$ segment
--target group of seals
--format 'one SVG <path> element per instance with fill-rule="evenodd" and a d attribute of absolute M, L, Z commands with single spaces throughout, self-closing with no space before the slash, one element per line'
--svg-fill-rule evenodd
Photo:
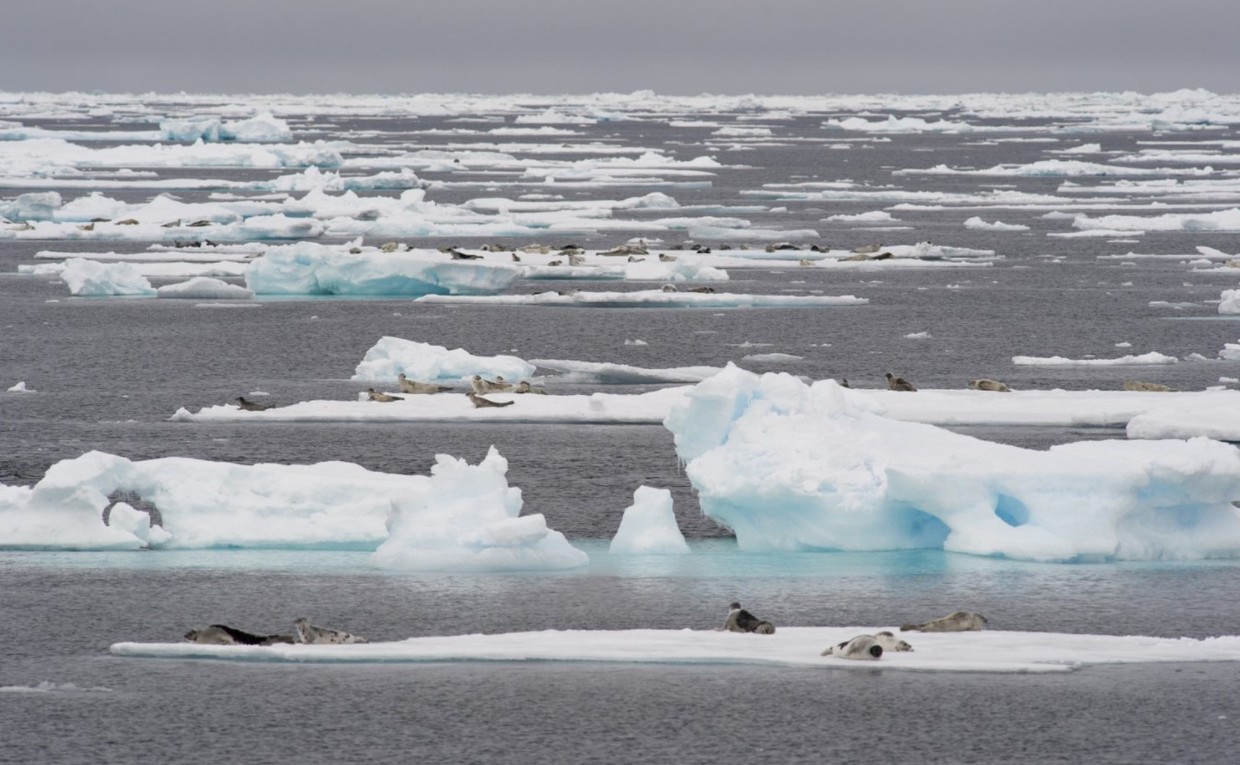
<path fill-rule="evenodd" d="M 732 632 L 743 632 L 761 634 L 774 634 L 775 628 L 771 622 L 759 619 L 746 610 L 742 609 L 738 602 L 734 602 L 729 605 L 730 610 L 723 629 Z"/>
<path fill-rule="evenodd" d="M 473 392 L 480 395 L 495 392 L 503 392 L 512 390 L 513 385 L 504 380 L 503 376 L 498 376 L 493 380 L 489 380 L 476 373 L 471 379 L 470 384 Z"/>
<path fill-rule="evenodd" d="M 368 643 L 367 639 L 342 631 L 314 626 L 305 618 L 299 618 L 294 623 L 294 633 L 287 635 L 259 635 L 225 625 L 214 624 L 202 629 L 192 629 L 183 635 L 185 640 L 196 643 L 218 645 L 251 645 L 268 646 L 280 643 L 285 644 L 303 643 L 308 644 L 349 644 Z"/>

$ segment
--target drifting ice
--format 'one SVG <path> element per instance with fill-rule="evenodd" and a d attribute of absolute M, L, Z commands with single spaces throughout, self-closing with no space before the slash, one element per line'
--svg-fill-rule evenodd
<path fill-rule="evenodd" d="M 889 420 L 871 412 L 866 398 L 826 381 L 809 386 L 786 374 L 755 375 L 733 367 L 696 386 L 665 420 L 706 514 L 734 531 L 742 550 L 883 550 L 925 548 L 1044 561 L 1090 561 L 1120 559 L 1183 559 L 1240 555 L 1240 512 L 1230 502 L 1240 496 L 1240 453 L 1229 445 L 1201 438 L 1184 441 L 1099 441 L 1060 445 L 1043 452 L 990 443 L 926 425 Z"/>
<path fill-rule="evenodd" d="M 670 490 L 641 486 L 634 493 L 633 504 L 625 510 L 619 527 L 610 544 L 610 553 L 615 554 L 683 554 L 691 552 L 677 524 L 673 511 L 673 500 Z"/>

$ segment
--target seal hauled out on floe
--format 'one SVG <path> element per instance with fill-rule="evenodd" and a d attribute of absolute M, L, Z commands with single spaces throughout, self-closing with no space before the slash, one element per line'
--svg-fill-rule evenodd
<path fill-rule="evenodd" d="M 493 380 L 489 380 L 476 373 L 471 379 L 470 384 L 474 393 L 479 394 L 508 391 L 514 386 L 510 383 L 506 382 L 502 376 L 498 376 Z"/>
<path fill-rule="evenodd" d="M 519 394 L 526 394 L 547 395 L 547 390 L 541 387 L 533 386 L 527 381 L 522 381 L 518 383 L 513 392 Z"/>
<path fill-rule="evenodd" d="M 992 379 L 984 378 L 969 380 L 968 387 L 971 389 L 983 391 L 1002 392 L 1010 392 L 1010 388 L 1006 384 Z"/>
<path fill-rule="evenodd" d="M 885 375 L 888 387 L 891 391 L 912 392 L 916 392 L 916 388 L 904 378 L 895 376 L 892 372 L 887 372 Z"/>
<path fill-rule="evenodd" d="M 901 631 L 947 632 L 974 631 L 981 630 L 988 621 L 982 614 L 962 611 L 956 611 L 944 617 L 920 624 L 905 624 L 901 627 Z"/>
<path fill-rule="evenodd" d="M 880 658 L 883 652 L 909 652 L 913 650 L 912 646 L 908 643 L 895 637 L 890 631 L 882 631 L 872 635 L 861 635 L 828 647 L 821 652 L 822 656 L 833 655 L 839 658 L 869 660 Z"/>
<path fill-rule="evenodd" d="M 273 405 L 250 401 L 242 396 L 238 396 L 237 399 L 238 405 L 242 410 L 249 411 L 264 411 L 273 408 Z"/>
<path fill-rule="evenodd" d="M 409 380 L 403 372 L 398 375 L 398 382 L 401 392 L 409 394 L 433 394 L 449 390 L 449 387 L 436 384 L 412 380 Z"/>
<path fill-rule="evenodd" d="M 311 625 L 308 619 L 303 617 L 294 621 L 296 642 L 310 644 L 348 644 L 369 643 L 366 638 L 359 637 L 343 631 L 319 627 Z"/>
<path fill-rule="evenodd" d="M 771 622 L 759 619 L 746 610 L 742 609 L 738 602 L 734 602 L 729 605 L 730 610 L 724 626 L 725 631 L 740 632 L 748 632 L 760 634 L 774 634 L 775 628 Z"/>
<path fill-rule="evenodd" d="M 498 408 L 513 405 L 513 401 L 500 402 L 485 398 L 472 391 L 466 394 L 475 408 L 484 408 L 491 407 Z"/>
<path fill-rule="evenodd" d="M 267 646 L 279 643 L 294 643 L 293 637 L 289 635 L 259 635 L 242 630 L 219 624 L 215 624 L 202 629 L 193 629 L 184 634 L 186 641 L 204 644 L 225 645 L 258 645 Z"/>
<path fill-rule="evenodd" d="M 385 403 L 399 401 L 403 401 L 402 397 L 397 396 L 377 391 L 373 388 L 368 388 L 367 394 L 370 401 L 380 402 Z"/>
<path fill-rule="evenodd" d="M 1175 389 L 1165 385 L 1145 381 L 1133 380 L 1128 380 L 1123 383 L 1123 390 L 1131 392 L 1173 392 Z"/>

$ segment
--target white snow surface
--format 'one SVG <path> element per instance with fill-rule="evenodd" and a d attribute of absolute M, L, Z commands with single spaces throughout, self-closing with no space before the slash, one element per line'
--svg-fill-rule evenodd
<path fill-rule="evenodd" d="M 1190 559 L 1240 556 L 1240 511 L 1230 503 L 1240 497 L 1240 450 L 1202 437 L 1184 441 L 1086 441 L 1035 451 L 984 441 L 926 425 L 892 420 L 875 413 L 867 398 L 827 380 L 810 386 L 787 374 L 757 375 L 732 367 L 691 389 L 687 397 L 673 407 L 665 421 L 705 514 L 734 531 L 741 550 L 881 550 L 926 548 L 1040 561 L 1078 561 Z"/>
<path fill-rule="evenodd" d="M 677 524 L 673 510 L 673 499 L 670 490 L 642 485 L 635 490 L 633 504 L 625 509 L 619 528 L 611 541 L 609 550 L 611 554 L 631 555 L 666 554 L 687 554 L 691 551 Z"/>
<path fill-rule="evenodd" d="M 223 646 L 192 643 L 115 643 L 108 649 L 116 656 L 310 664 L 555 661 L 674 665 L 753 665 L 867 671 L 877 668 L 934 671 L 1022 673 L 1064 672 L 1096 664 L 1184 663 L 1240 660 L 1240 636 L 1221 636 L 1202 639 L 1001 631 L 994 630 L 952 633 L 901 633 L 914 647 L 913 652 L 886 652 L 877 662 L 852 661 L 819 654 L 826 647 L 855 636 L 896 629 L 891 626 L 779 626 L 775 635 L 761 635 L 697 629 L 569 630 L 415 637 L 400 641 L 342 645 Z"/>
<path fill-rule="evenodd" d="M 478 356 L 460 348 L 450 350 L 441 346 L 389 336 L 384 336 L 369 348 L 350 379 L 364 381 L 394 383 L 402 372 L 408 379 L 426 382 L 468 381 L 475 373 L 491 379 L 501 375 L 505 380 L 515 383 L 534 375 L 535 365 L 518 357 L 509 355 Z"/>

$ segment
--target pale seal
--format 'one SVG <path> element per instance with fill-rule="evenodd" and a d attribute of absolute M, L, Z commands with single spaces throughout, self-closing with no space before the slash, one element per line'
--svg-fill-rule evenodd
<path fill-rule="evenodd" d="M 238 405 L 242 410 L 249 411 L 264 411 L 273 408 L 273 405 L 254 402 L 248 400 L 242 396 L 238 396 L 237 399 Z"/>
<path fill-rule="evenodd" d="M 742 609 L 737 601 L 729 605 L 730 610 L 724 626 L 724 630 L 735 632 L 746 632 L 760 634 L 774 634 L 775 628 L 771 622 L 759 619 L 746 610 Z"/>
<path fill-rule="evenodd" d="M 823 651 L 821 655 L 828 655 L 843 659 L 858 660 L 876 660 L 882 657 L 884 649 L 874 635 L 860 635 L 829 647 Z"/>
<path fill-rule="evenodd" d="M 1163 385 L 1144 381 L 1128 380 L 1123 383 L 1123 390 L 1131 392 L 1171 392 L 1176 389 Z"/>
<path fill-rule="evenodd" d="M 944 617 L 920 624 L 905 624 L 901 627 L 901 631 L 947 632 L 974 631 L 981 630 L 988 621 L 982 614 L 962 611 L 956 611 Z"/>
<path fill-rule="evenodd" d="M 512 384 L 505 381 L 502 376 L 498 376 L 493 380 L 489 380 L 476 373 L 471 379 L 470 384 L 474 393 L 479 394 L 507 391 L 513 388 Z"/>
<path fill-rule="evenodd" d="M 916 392 L 916 388 L 904 378 L 894 376 L 891 372 L 887 372 L 885 376 L 887 381 L 888 388 L 893 391 L 910 392 Z"/>
<path fill-rule="evenodd" d="M 1006 384 L 992 379 L 984 378 L 969 380 L 968 387 L 971 389 L 983 391 L 1004 392 L 1010 392 L 1010 388 Z"/>
<path fill-rule="evenodd" d="M 514 389 L 514 393 L 521 394 L 528 394 L 547 395 L 546 389 L 541 387 L 533 386 L 527 381 L 520 381 Z"/>
<path fill-rule="evenodd" d="M 309 623 L 308 619 L 303 617 L 294 621 L 296 642 L 311 644 L 347 644 L 368 643 L 368 639 L 352 635 L 347 632 L 314 626 Z"/>
<path fill-rule="evenodd" d="M 436 384 L 410 380 L 401 372 L 398 376 L 398 382 L 401 392 L 409 394 L 434 394 L 445 391 L 450 390 L 449 387 Z"/>
<path fill-rule="evenodd" d="M 488 399 L 471 391 L 466 394 L 475 408 L 484 408 L 491 407 L 498 408 L 513 405 L 513 401 L 500 402 Z"/>
<path fill-rule="evenodd" d="M 389 402 L 402 401 L 402 397 L 397 396 L 377 391 L 373 388 L 368 388 L 368 397 L 370 401 L 381 402 L 385 403 Z"/>
<path fill-rule="evenodd" d="M 266 646 L 278 643 L 294 643 L 293 637 L 289 635 L 259 635 L 225 625 L 215 624 L 202 629 L 193 629 L 183 635 L 187 641 L 196 643 L 222 645 L 261 645 Z"/>

